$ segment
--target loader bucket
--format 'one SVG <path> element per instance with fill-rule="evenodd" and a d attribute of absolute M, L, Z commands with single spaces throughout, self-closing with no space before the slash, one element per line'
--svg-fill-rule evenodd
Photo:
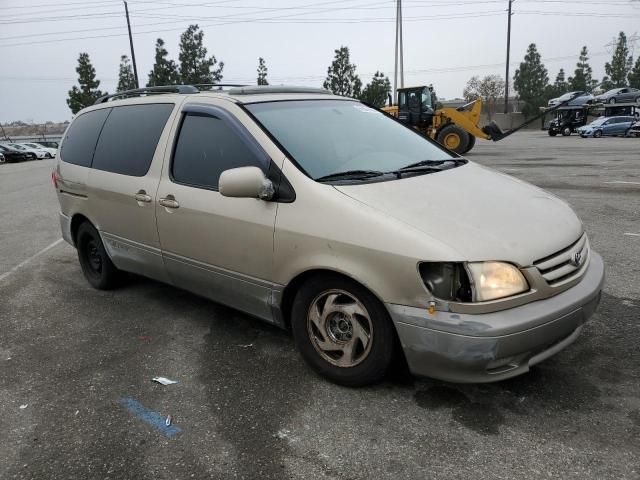
<path fill-rule="evenodd" d="M 494 142 L 503 139 L 507 134 L 499 127 L 495 121 L 491 121 L 490 123 L 482 127 L 482 131 L 491 138 Z"/>

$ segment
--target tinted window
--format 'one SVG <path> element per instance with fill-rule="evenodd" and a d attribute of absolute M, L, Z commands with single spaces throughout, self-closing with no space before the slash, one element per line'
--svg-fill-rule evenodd
<path fill-rule="evenodd" d="M 174 106 L 173 104 L 146 104 L 144 105 L 132 105 L 113 108 L 103 127 L 95 152 L 92 167 L 96 169 L 132 176 L 143 176 L 147 173 L 157 146 L 158 141 L 168 118 Z"/>
<path fill-rule="evenodd" d="M 82 166 L 90 166 L 100 131 L 111 109 L 107 108 L 85 113 L 79 116 L 72 122 L 62 143 L 60 157 L 63 161 Z"/>
<path fill-rule="evenodd" d="M 217 189 L 220 174 L 227 169 L 246 166 L 253 166 L 264 167 L 258 158 L 232 128 L 222 120 L 212 116 L 206 116 L 195 114 L 188 114 L 184 118 L 175 150 L 172 168 L 172 175 L 174 180 L 181 183 L 213 189 Z"/>

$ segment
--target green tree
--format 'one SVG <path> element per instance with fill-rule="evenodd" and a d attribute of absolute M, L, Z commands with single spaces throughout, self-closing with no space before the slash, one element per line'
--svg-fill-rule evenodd
<path fill-rule="evenodd" d="M 74 115 L 82 109 L 95 103 L 96 100 L 105 94 L 98 89 L 100 81 L 95 78 L 95 70 L 91 63 L 88 53 L 80 53 L 76 70 L 78 74 L 78 79 L 79 87 L 74 85 L 68 93 L 69 97 L 66 102 Z"/>
<path fill-rule="evenodd" d="M 359 98 L 363 101 L 378 108 L 384 107 L 387 102 L 388 96 L 391 91 L 391 86 L 389 78 L 382 73 L 383 72 L 376 71 L 370 83 L 365 86 Z"/>
<path fill-rule="evenodd" d="M 554 85 L 558 92 L 562 92 L 563 93 L 567 90 L 568 84 L 566 80 L 565 73 L 563 68 L 561 68 L 558 73 L 555 80 Z"/>
<path fill-rule="evenodd" d="M 583 46 L 574 73 L 574 77 L 569 77 L 568 81 L 570 89 L 576 91 L 591 91 L 598 83 L 592 76 L 592 69 L 589 64 L 588 50 L 586 46 Z"/>
<path fill-rule="evenodd" d="M 132 65 L 127 55 L 122 55 L 120 63 L 117 90 L 119 92 L 135 88 L 135 77 L 132 69 Z"/>
<path fill-rule="evenodd" d="M 268 85 L 267 74 L 268 70 L 266 66 L 265 61 L 262 57 L 259 57 L 259 62 L 257 70 L 257 85 Z"/>
<path fill-rule="evenodd" d="M 181 34 L 179 58 L 180 66 L 180 77 L 183 84 L 195 84 L 218 83 L 222 78 L 222 72 L 224 65 L 222 61 L 218 63 L 215 56 L 207 57 L 207 50 L 203 45 L 204 32 L 197 25 L 190 25 L 186 31 Z"/>
<path fill-rule="evenodd" d="M 168 52 L 164 46 L 165 42 L 159 37 L 156 42 L 155 51 L 155 62 L 152 70 L 150 71 L 147 85 L 148 87 L 155 86 L 172 85 L 179 84 L 180 80 L 177 66 L 174 61 L 168 59 Z"/>
<path fill-rule="evenodd" d="M 514 87 L 525 104 L 523 108 L 523 112 L 527 117 L 536 114 L 541 106 L 546 104 L 547 87 L 549 83 L 547 71 L 541 61 L 541 57 L 535 44 L 530 44 L 523 61 L 515 72 L 514 81 Z"/>
<path fill-rule="evenodd" d="M 638 57 L 633 68 L 629 74 L 628 78 L 629 86 L 631 87 L 640 89 L 640 57 Z"/>
<path fill-rule="evenodd" d="M 328 72 L 327 77 L 322 86 L 337 95 L 357 98 L 361 95 L 362 83 L 355 71 L 357 67 L 350 62 L 350 55 L 348 47 L 342 46 L 335 51 L 335 56 L 331 66 L 328 67 Z"/>
<path fill-rule="evenodd" d="M 624 32 L 620 32 L 615 50 L 614 50 L 611 62 L 607 62 L 605 65 L 605 70 L 610 84 L 606 85 L 610 88 L 617 88 L 626 86 L 629 73 L 632 70 L 633 62 L 632 56 L 630 55 L 626 36 Z"/>

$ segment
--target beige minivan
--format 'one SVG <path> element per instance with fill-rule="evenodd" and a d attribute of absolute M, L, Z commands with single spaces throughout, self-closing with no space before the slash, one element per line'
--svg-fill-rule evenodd
<path fill-rule="evenodd" d="M 479 165 L 450 152 L 383 113 L 360 102 L 317 89 L 294 87 L 248 87 L 219 91 L 200 91 L 191 85 L 134 90 L 106 97 L 78 113 L 64 135 L 53 177 L 61 208 L 60 221 L 64 239 L 77 248 L 80 265 L 89 283 L 100 290 L 116 287 L 122 272 L 134 272 L 193 292 L 292 331 L 298 350 L 313 369 L 339 384 L 357 386 L 379 381 L 396 355 L 403 354 L 412 373 L 457 382 L 489 382 L 520 375 L 573 342 L 598 304 L 604 277 L 603 259 L 591 249 L 581 221 L 564 201 L 538 188 Z"/>

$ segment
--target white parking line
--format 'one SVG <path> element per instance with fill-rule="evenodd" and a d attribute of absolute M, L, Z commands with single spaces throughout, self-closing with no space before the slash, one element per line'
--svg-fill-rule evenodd
<path fill-rule="evenodd" d="M 37 257 L 41 255 L 54 247 L 63 241 L 62 237 L 35 254 L 20 263 L 12 268 L 8 271 L 0 275 L 0 282 L 6 278 L 10 275 L 18 270 Z"/>
<path fill-rule="evenodd" d="M 625 184 L 640 185 L 640 182 L 622 181 L 609 181 L 603 183 L 610 184 Z"/>
<path fill-rule="evenodd" d="M 624 235 L 629 236 L 636 236 L 640 237 L 640 233 L 633 233 L 625 232 Z"/>

